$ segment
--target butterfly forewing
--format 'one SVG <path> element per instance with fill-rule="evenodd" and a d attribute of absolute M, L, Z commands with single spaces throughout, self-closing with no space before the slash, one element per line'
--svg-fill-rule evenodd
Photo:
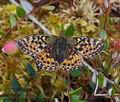
<path fill-rule="evenodd" d="M 43 50 L 44 50 L 44 49 L 47 45 L 49 42 L 50 36 L 48 36 L 37 34 L 38 35 L 33 35 L 22 38 L 17 41 L 17 43 L 20 49 L 25 53 L 31 55 L 29 56 L 34 56 L 39 53 Z"/>
<path fill-rule="evenodd" d="M 103 42 L 102 41 L 87 37 L 74 37 L 73 39 L 75 43 L 74 46 L 75 50 L 78 51 L 83 58 L 88 58 L 93 56 L 97 54 L 102 50 L 103 46 Z"/>

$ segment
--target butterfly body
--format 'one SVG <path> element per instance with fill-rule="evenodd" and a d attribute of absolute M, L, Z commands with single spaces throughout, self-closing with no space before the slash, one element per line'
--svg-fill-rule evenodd
<path fill-rule="evenodd" d="M 32 56 L 36 63 L 38 68 L 40 69 L 51 70 L 53 71 L 59 69 L 63 68 L 61 69 L 69 70 L 77 68 L 81 65 L 82 61 L 84 58 L 88 58 L 92 57 L 97 54 L 101 51 L 103 46 L 103 42 L 100 41 L 92 38 L 86 37 L 74 37 L 70 39 L 68 39 L 62 36 L 49 36 L 37 34 L 35 35 L 33 35 L 25 37 L 22 38 L 17 41 L 19 48 L 25 53 L 31 56 Z"/>
<path fill-rule="evenodd" d="M 54 45 L 47 48 L 49 48 L 51 57 L 52 57 L 59 63 L 65 62 L 64 61 L 64 59 L 68 58 L 69 54 L 70 54 L 69 49 L 71 49 L 70 45 L 68 44 L 66 39 L 63 37 L 60 37 L 56 38 L 56 39 L 53 44 Z"/>

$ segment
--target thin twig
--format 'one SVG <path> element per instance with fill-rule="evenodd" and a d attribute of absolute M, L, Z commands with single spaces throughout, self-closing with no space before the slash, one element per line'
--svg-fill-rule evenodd
<path fill-rule="evenodd" d="M 27 17 L 40 27 L 44 32 L 45 33 L 49 35 L 52 35 L 52 33 L 39 21 L 31 14 L 32 11 L 26 11 L 26 9 L 25 9 L 26 12 L 30 12 L 28 13 L 27 14 L 25 17 L 27 16 Z M 19 4 L 14 0 L 9 0 L 10 2 L 18 6 L 20 6 L 20 4 Z M 25 5 L 24 6 L 23 8 L 25 8 Z M 27 8 L 29 7 L 26 7 Z"/>
<path fill-rule="evenodd" d="M 98 75 L 98 71 L 97 71 L 93 68 L 91 67 L 93 66 L 91 66 L 83 60 L 83 64 L 88 67 L 91 71 L 97 75 Z M 116 83 L 114 82 L 109 79 L 105 77 L 108 82 L 114 85 Z"/>
<path fill-rule="evenodd" d="M 108 96 L 108 94 L 97 94 L 98 84 L 98 80 L 97 78 L 96 87 L 94 92 L 94 96 Z"/>
<path fill-rule="evenodd" d="M 91 68 L 93 67 L 91 66 L 83 60 L 83 64 L 88 67 L 91 71 L 97 75 L 98 75 L 98 73 L 95 69 Z M 94 93 L 95 96 L 108 96 L 108 94 L 97 94 L 98 84 L 98 80 L 97 78 L 96 87 Z M 112 81 L 105 77 L 106 80 L 113 85 L 115 85 L 115 82 Z"/>

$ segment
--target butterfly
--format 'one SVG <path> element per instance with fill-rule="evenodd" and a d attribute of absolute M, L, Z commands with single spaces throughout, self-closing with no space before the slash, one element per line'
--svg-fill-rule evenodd
<path fill-rule="evenodd" d="M 60 69 L 63 69 L 68 71 L 79 67 L 82 63 L 82 61 L 84 58 L 88 58 L 92 57 L 97 54 L 101 51 L 103 47 L 103 43 L 102 41 L 87 37 L 73 37 L 67 38 L 63 36 L 55 36 L 53 35 L 51 36 L 39 34 L 35 34 L 37 35 L 32 35 L 21 38 L 17 40 L 18 47 L 25 53 L 29 55 L 34 59 L 36 64 L 38 68 L 39 69 L 43 69 L 53 71 Z"/>

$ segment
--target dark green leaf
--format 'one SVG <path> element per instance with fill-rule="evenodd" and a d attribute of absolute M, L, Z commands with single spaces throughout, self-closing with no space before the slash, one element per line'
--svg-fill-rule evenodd
<path fill-rule="evenodd" d="M 5 97 L 3 102 L 13 102 L 11 98 L 7 97 Z M 0 100 L 0 102 L 1 102 L 1 101 Z"/>
<path fill-rule="evenodd" d="M 19 92 L 21 90 L 21 86 L 17 79 L 15 77 L 11 80 L 11 84 L 12 88 L 15 92 Z"/>
<path fill-rule="evenodd" d="M 40 96 L 36 96 L 35 102 L 45 102 L 45 100 L 44 96 L 40 94 Z"/>
<path fill-rule="evenodd" d="M 81 73 L 80 70 L 81 69 L 76 69 L 72 71 L 71 70 L 70 75 L 73 77 L 79 77 Z"/>
<path fill-rule="evenodd" d="M 28 74 L 32 77 L 33 77 L 37 74 L 36 73 L 31 64 L 29 63 L 27 63 L 26 67 Z"/>
<path fill-rule="evenodd" d="M 75 31 L 74 25 L 72 24 L 69 26 L 68 27 L 64 32 L 64 35 L 67 37 L 69 37 L 73 35 Z"/>
<path fill-rule="evenodd" d="M 16 24 L 16 17 L 14 15 L 10 15 L 10 23 L 12 29 Z"/>
<path fill-rule="evenodd" d="M 98 76 L 98 85 L 102 88 L 106 86 L 106 81 L 105 77 L 103 73 L 99 73 Z"/>
<path fill-rule="evenodd" d="M 95 91 L 96 84 L 94 84 L 91 80 L 88 87 L 90 93 L 91 91 L 91 93 Z"/>
<path fill-rule="evenodd" d="M 81 87 L 77 89 L 72 91 L 72 92 L 69 93 L 70 96 L 80 94 L 81 90 L 82 92 L 82 87 Z"/>
<path fill-rule="evenodd" d="M 16 9 L 18 17 L 24 17 L 26 14 L 25 10 L 23 8 L 19 6 L 17 6 Z"/>

